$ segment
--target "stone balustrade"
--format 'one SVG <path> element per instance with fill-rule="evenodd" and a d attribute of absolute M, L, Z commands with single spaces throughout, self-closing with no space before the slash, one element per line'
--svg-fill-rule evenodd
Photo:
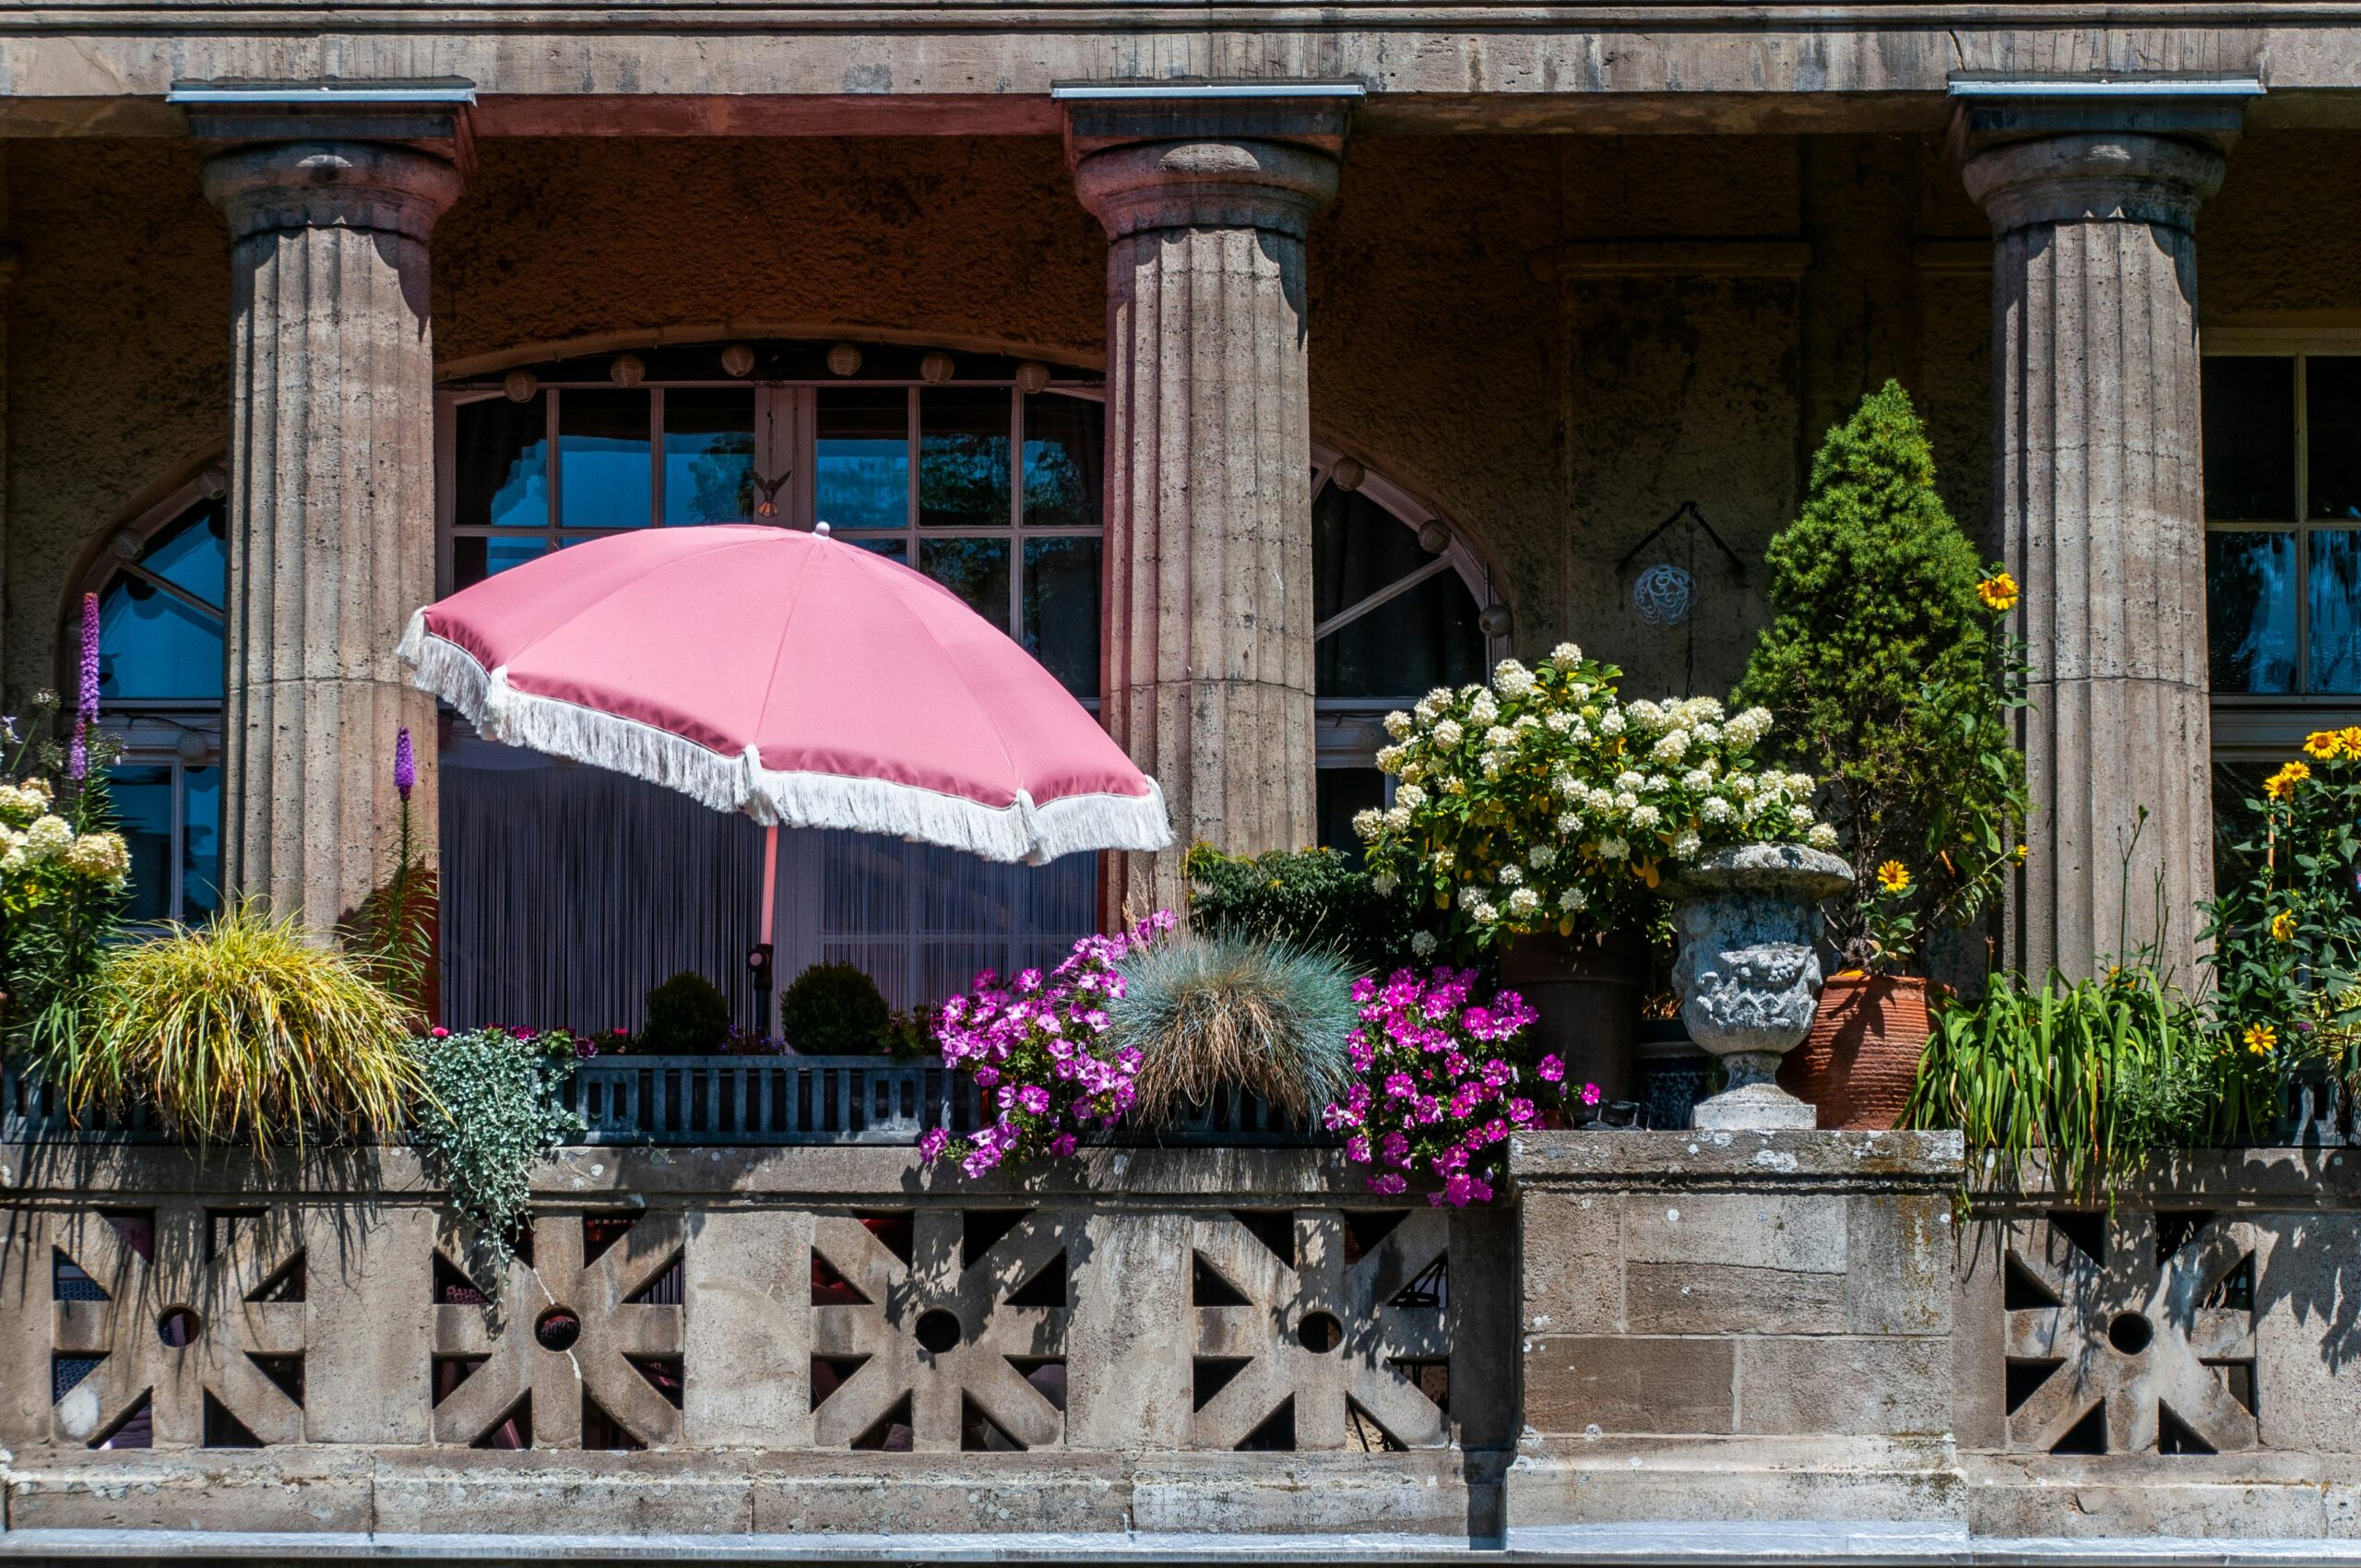
<path fill-rule="evenodd" d="M 0 1554 L 145 1541 L 188 1551 L 434 1546 L 469 1537 L 827 1539 L 892 1556 L 983 1533 L 1036 1556 L 1100 1539 L 1333 1537 L 1342 1555 L 1640 1550 L 1647 1560 L 1738 1561 L 1830 1531 L 1899 1562 L 2013 1550 L 2033 1538 L 2168 1536 L 2346 1543 L 2361 1532 L 2361 1152 L 2291 1149 L 2197 1156 L 2142 1173 L 2106 1208 L 2030 1187 L 1959 1203 L 1966 1165 L 1952 1134 L 1547 1133 L 1518 1140 L 1512 1200 L 1469 1212 L 1370 1196 L 1334 1150 L 1109 1147 L 1026 1176 L 969 1181 L 892 1146 L 578 1147 L 540 1168 L 529 1251 L 494 1279 L 403 1148 L 315 1153 L 301 1162 L 127 1145 L 0 1146 Z"/>

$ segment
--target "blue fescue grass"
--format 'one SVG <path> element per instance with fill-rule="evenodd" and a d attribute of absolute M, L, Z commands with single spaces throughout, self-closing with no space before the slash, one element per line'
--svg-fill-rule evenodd
<path fill-rule="evenodd" d="M 1339 955 L 1225 932 L 1162 942 L 1139 951 L 1118 966 L 1125 985 L 1123 997 L 1109 1004 L 1109 1045 L 1141 1051 L 1136 1112 L 1146 1122 L 1164 1120 L 1184 1106 L 1204 1103 L 1222 1086 L 1261 1094 L 1278 1108 L 1309 1118 L 1342 1096 L 1351 1075 L 1347 1047 L 1358 1020 L 1351 966 Z"/>

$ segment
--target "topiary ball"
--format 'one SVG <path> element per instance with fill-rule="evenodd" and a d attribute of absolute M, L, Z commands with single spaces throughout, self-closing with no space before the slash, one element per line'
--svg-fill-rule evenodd
<path fill-rule="evenodd" d="M 682 1055 L 718 1053 L 722 1050 L 731 1026 L 729 1006 L 720 991 L 710 980 L 692 971 L 680 972 L 650 991 L 646 997 L 646 1025 L 634 1048 L 648 1054 Z"/>
<path fill-rule="evenodd" d="M 816 963 L 803 969 L 780 997 L 780 1029 L 791 1051 L 807 1055 L 842 1055 L 872 1054 L 884 1051 L 893 1017 L 881 991 L 868 975 L 849 963 Z"/>

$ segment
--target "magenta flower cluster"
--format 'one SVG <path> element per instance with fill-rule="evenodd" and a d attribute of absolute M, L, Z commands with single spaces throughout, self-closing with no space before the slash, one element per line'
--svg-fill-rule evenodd
<path fill-rule="evenodd" d="M 1440 1183 L 1428 1196 L 1434 1205 L 1461 1206 L 1492 1198 L 1505 1142 L 1513 1131 L 1540 1126 L 1544 1112 L 1536 1097 L 1562 1101 L 1566 1074 L 1560 1059 L 1546 1054 L 1530 1065 L 1536 1085 L 1526 1087 L 1517 1039 L 1537 1016 L 1515 992 L 1501 992 L 1486 1004 L 1473 1003 L 1474 971 L 1444 968 L 1422 976 L 1404 968 L 1382 983 L 1365 978 L 1355 984 L 1360 1020 L 1347 1051 L 1357 1076 L 1344 1101 L 1326 1108 L 1326 1126 L 1347 1134 L 1346 1154 L 1353 1163 L 1375 1167 L 1365 1178 L 1371 1192 L 1402 1194 L 1415 1176 Z M 1597 1103 L 1599 1089 L 1584 1084 L 1579 1095 L 1585 1104 Z"/>
<path fill-rule="evenodd" d="M 1113 1127 L 1132 1107 L 1141 1057 L 1135 1049 L 1108 1053 L 1098 1048 L 1109 1023 L 1107 1004 L 1122 995 L 1123 980 L 1114 966 L 1174 927 L 1175 918 L 1160 910 L 1123 935 L 1086 937 L 1050 973 L 1027 968 L 1004 983 L 993 970 L 979 974 L 970 993 L 944 1003 L 933 1031 L 946 1066 L 970 1074 L 991 1121 L 962 1138 L 938 1127 L 923 1136 L 919 1150 L 928 1161 L 955 1157 L 971 1178 L 1013 1160 L 1071 1155 L 1085 1129 Z"/>

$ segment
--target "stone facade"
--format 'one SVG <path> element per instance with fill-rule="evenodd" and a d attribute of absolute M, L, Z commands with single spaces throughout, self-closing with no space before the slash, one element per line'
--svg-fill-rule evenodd
<path fill-rule="evenodd" d="M 71 1145 L 0 1147 L 1 1550 L 77 1550 L 71 1530 L 155 1532 L 180 1550 L 353 1550 L 365 1539 L 433 1556 L 479 1533 L 567 1544 L 619 1535 L 653 1552 L 727 1536 L 760 1551 L 925 1555 L 959 1535 L 999 1553 L 1074 1561 L 1121 1538 L 1177 1557 L 1238 1548 L 1417 1559 L 1500 1544 L 1542 1560 L 1643 1548 L 1667 1562 L 1869 1549 L 1887 1562 L 2018 1561 L 2069 1535 L 2092 1562 L 2196 1548 L 2128 1538 L 2203 1538 L 2216 1559 L 2347 1552 L 2361 1535 L 2361 1411 L 2348 1370 L 2361 1188 L 2349 1149 L 2260 1151 L 2166 1161 L 2128 1178 L 2110 1207 L 2023 1185 L 1960 1201 L 1967 1172 L 1956 1134 L 1584 1133 L 1521 1137 L 1501 1206 L 1459 1212 L 1370 1197 L 1334 1155 L 1304 1150 L 1103 1150 L 1017 1182 L 924 1172 L 899 1148 L 570 1149 L 538 1171 L 531 1249 L 496 1305 L 409 1157 L 390 1149 L 264 1168 L 241 1156 Z"/>

